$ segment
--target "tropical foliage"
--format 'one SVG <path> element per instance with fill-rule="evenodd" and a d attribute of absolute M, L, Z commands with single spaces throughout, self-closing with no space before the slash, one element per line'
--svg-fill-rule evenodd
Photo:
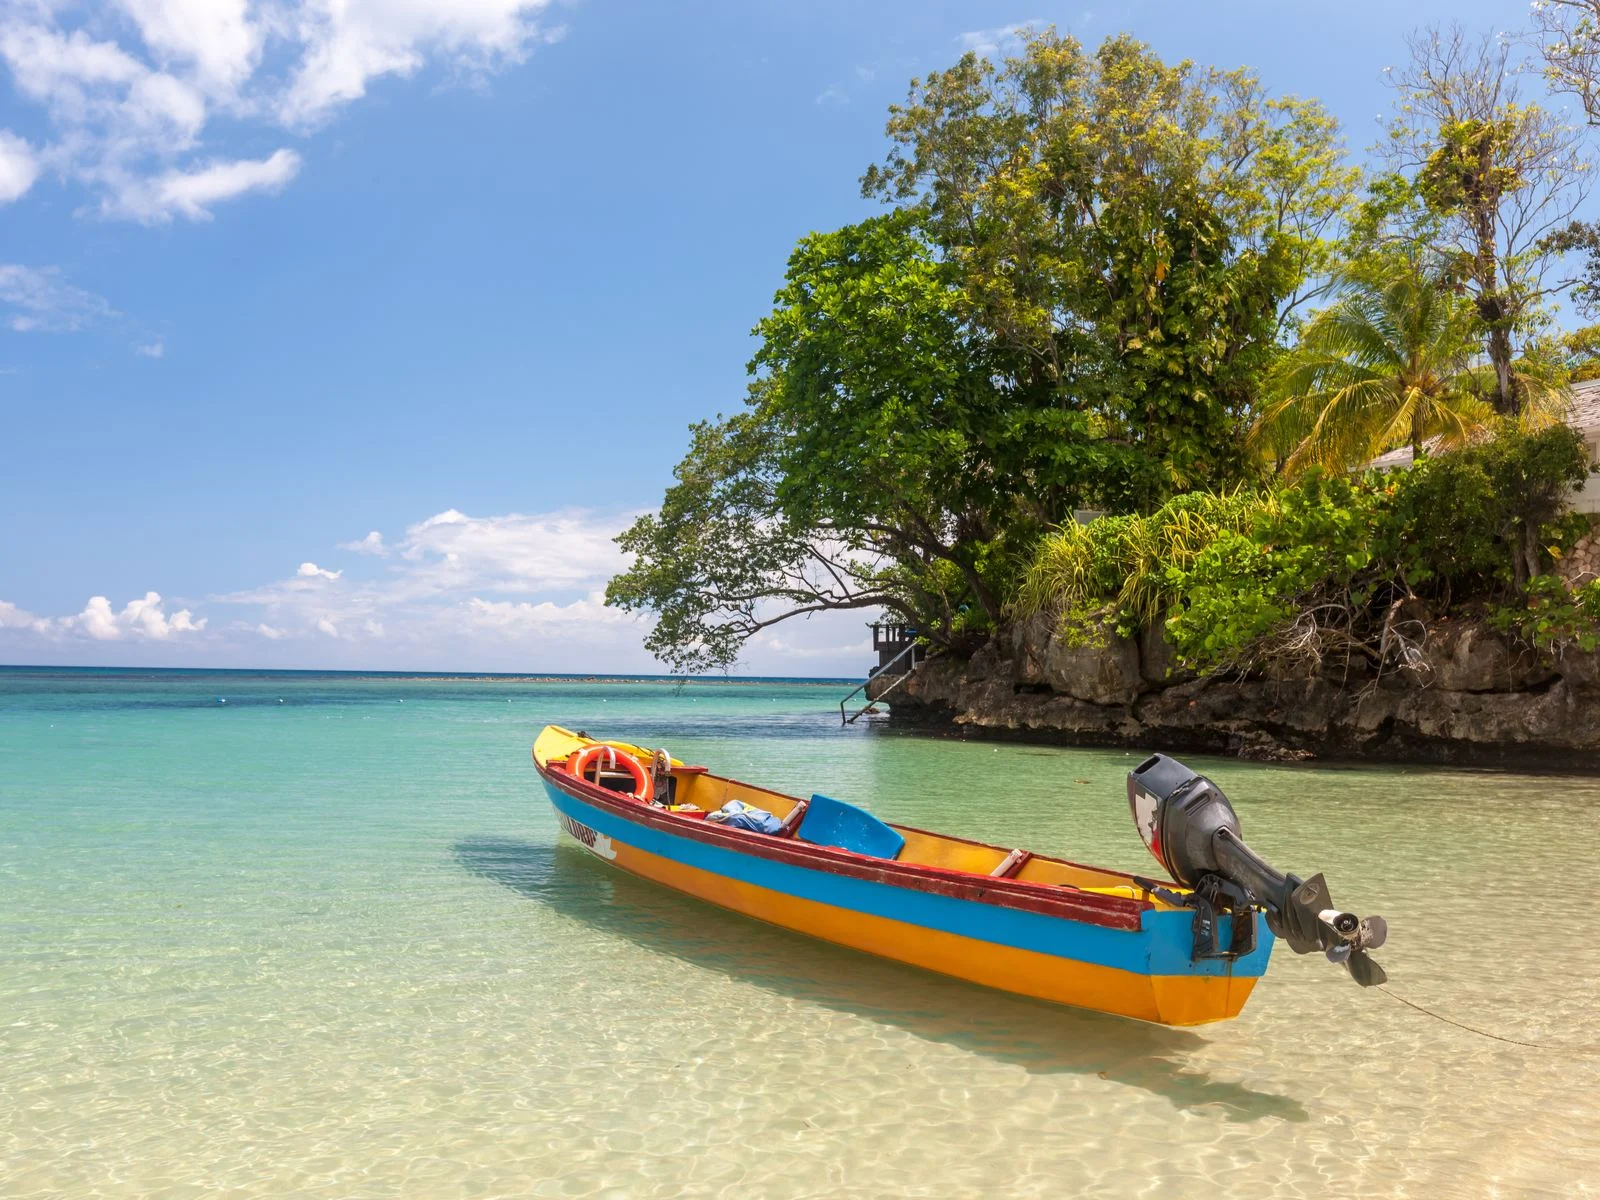
<path fill-rule="evenodd" d="M 1546 569 L 1582 529 L 1561 516 L 1561 492 L 1587 475 L 1585 447 L 1564 424 L 1529 434 L 1509 431 L 1490 442 L 1424 461 L 1409 471 L 1359 476 L 1313 470 L 1295 484 L 1269 491 L 1178 497 L 1148 516 L 1100 520 L 1043 538 L 1019 597 L 1018 616 L 1048 612 L 1071 637 L 1164 625 L 1182 660 L 1193 669 L 1247 668 L 1288 659 L 1317 661 L 1336 655 L 1380 670 L 1408 662 L 1424 617 L 1458 610 L 1517 612 L 1532 583 L 1550 607 L 1565 591 Z M 1591 611 L 1590 589 L 1575 600 L 1574 619 Z"/>
<path fill-rule="evenodd" d="M 841 608 L 889 609 L 950 649 L 972 648 L 999 624 L 1036 538 L 1085 505 L 1130 512 L 1196 486 L 1223 486 L 1247 470 L 1245 436 L 1258 377 L 1275 353 L 1282 322 L 1331 261 L 1331 226 L 1352 203 L 1355 173 L 1342 162 L 1335 125 L 1315 103 L 1270 97 L 1252 76 L 1163 63 L 1145 45 L 1115 37 L 1093 52 L 1048 31 L 1003 65 L 973 55 L 912 85 L 909 103 L 890 114 L 891 155 L 864 177 L 864 190 L 893 204 L 887 215 L 800 241 L 771 314 L 755 328 L 760 342 L 744 411 L 698 428 L 660 512 L 643 517 L 621 538 L 635 562 L 607 591 L 610 603 L 658 615 L 648 646 L 679 670 L 727 667 L 749 635 L 791 615 Z"/>
<path fill-rule="evenodd" d="M 1487 432 L 1495 410 L 1475 392 L 1472 368 L 1480 336 L 1475 312 L 1437 277 L 1428 275 L 1413 262 L 1394 258 L 1352 269 L 1340 298 L 1309 321 L 1297 345 L 1283 356 L 1266 382 L 1270 399 L 1256 427 L 1257 440 L 1277 450 L 1291 474 L 1312 467 L 1335 470 L 1373 459 L 1396 444 L 1408 444 L 1418 459 L 1430 437 L 1451 449 Z"/>
<path fill-rule="evenodd" d="M 748 389 L 738 412 L 698 424 L 662 503 L 618 539 L 633 561 L 608 587 L 607 602 L 655 617 L 647 646 L 677 671 L 727 669 L 751 635 L 787 619 L 833 610 L 892 613 L 937 647 L 968 653 L 1011 622 L 1042 611 L 1083 634 L 1164 624 L 1194 665 L 1242 664 L 1293 645 L 1320 655 L 1345 637 L 1350 652 L 1389 661 L 1395 604 L 1516 606 L 1543 585 L 1561 494 L 1583 472 L 1561 421 L 1568 380 L 1599 372 L 1594 332 L 1555 333 L 1554 301 L 1600 295 L 1600 228 L 1572 220 L 1589 168 L 1572 129 L 1523 95 L 1510 48 L 1453 31 L 1421 33 L 1400 76 L 1384 171 L 1367 179 L 1347 161 L 1338 127 L 1317 102 L 1269 94 L 1252 73 L 1168 62 L 1126 35 L 1090 47 L 1043 29 L 1003 62 L 973 54 L 911 83 L 906 102 L 889 110 L 889 151 L 860 181 L 882 214 L 798 241 L 770 313 L 758 323 Z M 1349 477 L 1376 456 L 1406 445 L 1420 464 L 1405 477 Z M 1587 276 L 1560 267 L 1587 254 Z"/>

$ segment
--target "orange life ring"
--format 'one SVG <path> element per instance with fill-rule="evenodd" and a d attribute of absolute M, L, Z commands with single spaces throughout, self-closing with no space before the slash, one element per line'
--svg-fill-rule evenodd
<path fill-rule="evenodd" d="M 652 783 L 644 767 L 630 754 L 606 743 L 595 743 L 572 755 L 568 761 L 568 771 L 575 777 L 586 782 L 598 783 L 601 769 L 619 770 L 629 775 L 635 784 L 633 791 L 626 794 L 639 801 L 648 802 L 652 796 Z M 592 765 L 594 769 L 594 778 L 586 778 L 585 773 Z"/>

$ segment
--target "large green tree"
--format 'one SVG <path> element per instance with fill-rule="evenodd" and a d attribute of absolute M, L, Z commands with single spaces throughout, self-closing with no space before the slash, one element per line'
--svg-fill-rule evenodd
<path fill-rule="evenodd" d="M 1354 174 L 1342 165 L 1335 126 L 1314 104 L 1269 98 L 1250 75 L 1166 65 L 1136 41 L 1113 37 L 1094 53 L 1047 30 L 1002 65 L 969 54 L 949 70 L 913 83 L 909 104 L 890 113 L 891 154 L 862 183 L 893 206 L 885 216 L 801 240 L 759 339 L 745 411 L 700 427 L 659 512 L 644 516 L 619 539 L 635 561 L 607 590 L 610 603 L 658 615 L 649 648 L 679 670 L 727 667 L 749 635 L 789 617 L 831 609 L 889 609 L 944 646 L 969 648 L 999 624 L 1036 535 L 1084 505 L 1132 511 L 1192 485 L 1230 483 L 1244 468 L 1244 432 L 1282 326 L 1329 265 L 1328 231 L 1349 203 Z"/>
<path fill-rule="evenodd" d="M 914 82 L 908 104 L 892 110 L 888 129 L 896 148 L 863 181 L 865 192 L 913 207 L 930 239 L 960 270 L 969 320 L 1017 355 L 1015 384 L 1029 399 L 1025 410 L 1042 423 L 1058 408 L 1091 415 L 1097 436 L 1129 450 L 1126 491 L 1098 481 L 1072 498 L 1118 508 L 1147 507 L 1176 490 L 1228 482 L 1240 472 L 1241 437 L 1260 376 L 1274 355 L 1279 328 L 1325 276 L 1334 250 L 1328 236 L 1348 211 L 1357 176 L 1344 162 L 1335 124 L 1316 102 L 1268 96 L 1252 73 L 1164 63 L 1143 44 L 1119 35 L 1089 53 L 1076 40 L 1046 31 L 1030 39 L 1021 56 L 1000 64 L 970 55 L 951 68 Z M 1075 480 L 1039 479 L 1034 488 L 1058 515 Z"/>
<path fill-rule="evenodd" d="M 608 602 L 658 614 L 647 646 L 675 669 L 725 668 L 750 635 L 789 617 L 835 609 L 888 609 L 947 646 L 998 621 L 1006 596 L 1004 532 L 1013 527 L 1019 492 L 995 452 L 1010 436 L 1006 389 L 987 340 L 972 336 L 961 320 L 953 268 L 937 259 L 901 212 L 810 237 L 797 246 L 773 313 L 756 328 L 762 342 L 744 412 L 694 428 L 694 441 L 659 511 L 642 517 L 619 539 L 635 565 L 610 583 Z"/>

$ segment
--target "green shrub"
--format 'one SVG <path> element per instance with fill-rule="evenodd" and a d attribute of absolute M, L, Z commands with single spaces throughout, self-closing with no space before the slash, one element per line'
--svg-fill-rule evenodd
<path fill-rule="evenodd" d="M 1557 576 L 1539 575 L 1530 579 L 1521 604 L 1497 606 L 1489 610 L 1488 619 L 1491 625 L 1518 638 L 1543 653 L 1558 654 L 1571 647 L 1590 653 L 1600 646 L 1600 580 L 1593 580 L 1574 589 Z"/>
<path fill-rule="evenodd" d="M 1043 538 L 1024 577 L 1013 613 L 1022 618 L 1049 611 L 1067 634 L 1105 616 L 1123 633 L 1164 619 L 1177 597 L 1170 589 L 1169 570 L 1189 566 L 1217 537 L 1249 528 L 1260 510 L 1276 503 L 1271 495 L 1240 490 L 1228 493 L 1193 492 L 1176 496 L 1150 515 L 1104 516 L 1087 524 L 1066 525 Z"/>
<path fill-rule="evenodd" d="M 1062 528 L 1042 540 L 1021 586 L 1014 615 L 1050 612 L 1064 636 L 1082 641 L 1108 625 L 1125 635 L 1161 621 L 1186 665 L 1199 670 L 1243 667 L 1286 655 L 1319 659 L 1331 652 L 1360 657 L 1381 669 L 1413 659 L 1421 631 L 1418 614 L 1467 609 L 1495 613 L 1499 625 L 1547 652 L 1571 644 L 1591 647 L 1600 636 L 1600 583 L 1569 593 L 1542 573 L 1548 561 L 1570 549 L 1584 523 L 1561 513 L 1563 496 L 1587 471 L 1582 443 L 1568 427 L 1558 426 L 1535 433 L 1507 432 L 1488 443 L 1420 462 L 1407 471 L 1358 477 L 1309 474 L 1295 484 L 1268 493 L 1187 493 L 1146 516 L 1112 517 Z"/>

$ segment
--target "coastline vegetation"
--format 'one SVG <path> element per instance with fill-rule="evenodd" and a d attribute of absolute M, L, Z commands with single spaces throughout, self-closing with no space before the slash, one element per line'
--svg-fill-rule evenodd
<path fill-rule="evenodd" d="M 1045 612 L 1079 645 L 1163 623 L 1183 666 L 1196 671 L 1304 666 L 1358 659 L 1377 672 L 1414 665 L 1428 621 L 1442 615 L 1477 616 L 1553 651 L 1574 643 L 1593 650 L 1600 621 L 1600 581 L 1569 590 L 1559 578 L 1540 572 L 1540 563 L 1569 549 L 1588 524 L 1560 514 L 1563 489 L 1582 480 L 1588 468 L 1583 445 L 1566 425 L 1552 425 L 1534 434 L 1508 432 L 1488 442 L 1420 461 L 1411 471 L 1354 475 L 1313 470 L 1290 484 L 1257 490 L 1179 495 L 1148 515 L 1132 514 L 1065 526 L 1042 539 L 1019 593 L 1015 614 L 1020 620 Z"/>
<path fill-rule="evenodd" d="M 1600 637 L 1600 584 L 1568 585 L 1553 568 L 1587 528 L 1561 501 L 1589 472 L 1586 448 L 1564 421 L 1570 382 L 1600 375 L 1600 327 L 1558 331 L 1557 305 L 1600 302 L 1600 228 L 1575 219 L 1590 175 L 1581 132 L 1520 94 L 1512 47 L 1454 29 L 1417 34 L 1410 67 L 1395 77 L 1396 117 L 1370 167 L 1352 162 L 1335 122 L 1317 101 L 1269 94 L 1251 72 L 1166 62 L 1126 35 L 1091 48 L 1046 28 L 1001 63 L 974 54 L 912 83 L 907 102 L 889 110 L 889 152 L 860 182 L 885 213 L 798 242 L 770 314 L 759 322 L 744 407 L 697 426 L 662 504 L 618 538 L 633 564 L 609 584 L 607 602 L 657 616 L 647 646 L 677 672 L 727 669 L 748 637 L 782 620 L 835 609 L 888 611 L 936 647 L 967 654 L 1009 625 L 1045 614 L 1073 639 L 1163 627 L 1185 666 L 1198 672 L 1355 656 L 1380 670 L 1406 666 L 1429 619 L 1472 615 L 1551 652 Z M 1405 446 L 1414 465 L 1385 474 L 1361 469 L 1377 455 Z M 1570 89 L 1552 41 L 1549 79 Z"/>

